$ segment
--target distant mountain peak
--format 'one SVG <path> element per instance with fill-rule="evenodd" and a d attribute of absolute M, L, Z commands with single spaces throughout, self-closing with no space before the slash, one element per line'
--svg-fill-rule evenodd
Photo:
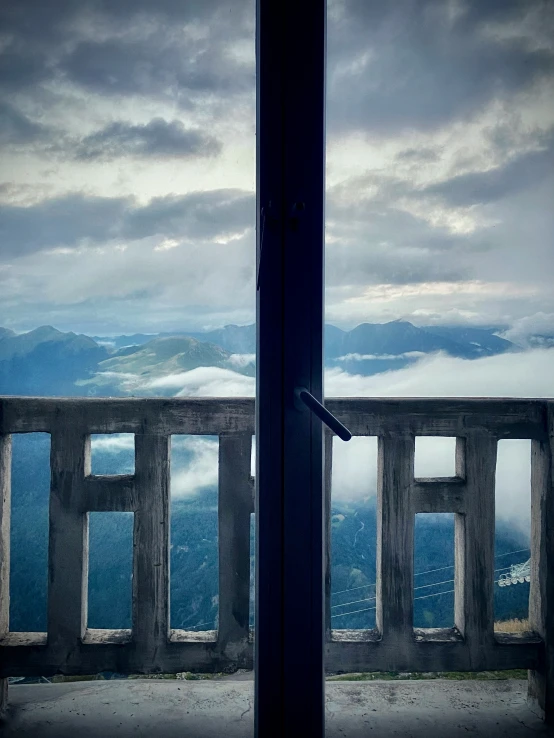
<path fill-rule="evenodd" d="M 63 332 L 50 325 L 44 325 L 36 328 L 28 332 L 28 333 L 38 337 L 44 337 L 48 336 L 53 335 L 57 336 L 64 335 Z"/>
<path fill-rule="evenodd" d="M 6 338 L 10 338 L 16 335 L 14 331 L 10 329 L 6 328 L 0 327 L 0 340 L 2 340 Z"/>

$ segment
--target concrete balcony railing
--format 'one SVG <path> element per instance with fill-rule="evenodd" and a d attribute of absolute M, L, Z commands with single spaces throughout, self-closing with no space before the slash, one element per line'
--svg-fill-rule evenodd
<path fill-rule="evenodd" d="M 206 672 L 253 667 L 253 634 L 249 627 L 250 515 L 254 510 L 254 486 L 250 472 L 252 439 L 254 431 L 254 399 L 47 399 L 5 397 L 0 400 L 0 676 L 5 692 L 8 676 L 91 674 L 104 671 L 125 673 Z M 376 624 L 375 630 L 330 630 L 330 533 L 327 537 L 327 625 L 326 662 L 328 671 L 435 671 L 529 669 L 529 692 L 552 720 L 554 709 L 554 402 L 545 400 L 445 399 L 348 399 L 328 400 L 327 406 L 357 436 L 378 436 L 377 555 Z M 219 435 L 219 630 L 193 633 L 169 628 L 169 567 L 170 437 L 174 434 Z M 11 433 L 45 432 L 51 434 L 51 483 L 49 520 L 48 593 L 47 633 L 22 633 L 9 631 L 9 593 Z M 532 439 L 532 498 L 530 632 L 522 634 L 495 633 L 493 605 L 494 572 L 495 480 L 497 441 L 505 438 Z M 132 630 L 95 630 L 87 628 L 88 512 L 125 511 L 134 512 Z M 413 580 L 414 521 L 416 512 L 455 512 L 455 627 L 448 629 L 413 629 Z M 105 476 L 91 475 L 90 434 L 135 433 L 135 474 Z M 456 436 L 456 476 L 449 478 L 414 479 L 415 436 Z M 329 534 L 332 460 L 332 437 L 327 434 L 325 499 Z"/>

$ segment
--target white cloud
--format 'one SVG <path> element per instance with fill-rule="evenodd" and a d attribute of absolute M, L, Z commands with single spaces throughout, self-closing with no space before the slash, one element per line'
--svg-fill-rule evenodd
<path fill-rule="evenodd" d="M 377 474 L 377 438 L 353 437 L 347 444 L 338 439 L 334 439 L 333 446 L 332 497 L 333 501 L 368 500 L 376 496 Z"/>
<path fill-rule="evenodd" d="M 372 354 L 367 354 L 351 353 L 341 356 L 336 359 L 338 361 L 355 361 L 378 360 L 410 359 L 422 358 L 421 357 L 425 356 L 424 352 L 418 351 L 411 351 L 398 354 L 384 354 L 380 355 Z"/>
<path fill-rule="evenodd" d="M 455 475 L 455 439 L 450 437 L 417 437 L 415 447 L 415 467 L 414 472 L 416 477 L 420 478 L 431 477 L 446 477 Z"/>
<path fill-rule="evenodd" d="M 530 503 L 531 444 L 529 440 L 512 439 L 500 441 L 498 445 L 496 484 L 496 513 L 497 519 L 508 523 L 528 540 L 530 533 Z"/>
<path fill-rule="evenodd" d="M 510 328 L 501 335 L 506 339 L 523 346 L 527 345 L 531 337 L 541 335 L 550 336 L 554 336 L 554 313 L 549 313 L 539 312 L 532 315 L 516 320 Z"/>
<path fill-rule="evenodd" d="M 254 363 L 256 358 L 256 354 L 233 354 L 228 358 L 228 363 L 235 367 L 239 368 L 243 368 L 249 365 Z"/>
<path fill-rule="evenodd" d="M 467 360 L 451 357 L 440 353 L 425 357 L 408 368 L 367 377 L 349 374 L 338 368 L 327 370 L 326 375 L 326 395 L 336 397 L 508 397 L 554 397 L 554 350 L 538 349 L 519 353 L 510 353 L 474 360 Z"/>
<path fill-rule="evenodd" d="M 510 282 L 458 281 L 449 282 L 431 281 L 418 284 L 376 284 L 369 287 L 352 284 L 345 275 L 342 285 L 335 287 L 326 286 L 326 321 L 341 327 L 353 327 L 362 322 L 386 322 L 400 318 L 416 325 L 511 325 L 514 321 L 535 312 L 539 305 L 546 311 L 554 310 L 554 300 L 549 286 L 514 280 Z M 536 261 L 531 256 L 530 260 L 533 265 Z"/>
<path fill-rule="evenodd" d="M 325 370 L 325 393 L 327 397 L 532 397 L 538 398 L 554 397 L 554 349 L 542 348 L 469 360 L 449 356 L 441 353 L 425 355 L 406 368 L 368 376 L 347 373 L 339 368 Z M 221 397 L 254 396 L 256 380 L 231 370 L 217 367 L 199 367 L 192 370 L 161 377 L 144 382 L 138 387 L 141 391 L 155 394 L 157 390 L 174 390 L 177 397 Z M 126 381 L 140 379 L 135 375 L 124 375 Z"/>
<path fill-rule="evenodd" d="M 173 499 L 180 499 L 192 496 L 198 493 L 204 488 L 218 486 L 218 441 L 200 437 L 177 437 L 172 440 L 172 447 L 188 451 L 191 455 L 190 461 L 183 465 L 175 461 L 172 455 L 171 488 L 171 495 Z"/>
<path fill-rule="evenodd" d="M 116 454 L 125 451 L 134 450 L 134 434 L 104 434 L 93 436 L 91 440 L 91 446 L 93 454 L 96 451 L 106 453 Z"/>
<path fill-rule="evenodd" d="M 142 388 L 152 390 L 154 394 L 156 389 L 175 389 L 177 397 L 195 396 L 200 397 L 220 397 L 253 396 L 255 392 L 255 378 L 247 377 L 231 370 L 215 367 L 200 367 L 190 371 L 162 377 L 151 381 Z"/>

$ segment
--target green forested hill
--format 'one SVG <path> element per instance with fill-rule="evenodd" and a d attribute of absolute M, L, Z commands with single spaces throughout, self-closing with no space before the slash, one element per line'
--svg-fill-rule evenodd
<path fill-rule="evenodd" d="M 159 381 L 199 368 L 213 367 L 249 376 L 255 375 L 255 326 L 230 326 L 206 333 L 142 334 L 97 338 L 71 332 L 62 332 L 51 326 L 43 326 L 19 335 L 0 327 L 0 394 L 59 396 L 63 395 L 78 396 L 173 395 L 179 390 L 179 383 Z M 465 328 L 421 328 L 404 321 L 392 321 L 384 324 L 362 324 L 350 331 L 344 331 L 331 325 L 325 327 L 325 349 L 326 367 L 367 376 L 408 366 L 426 354 L 440 351 L 453 356 L 474 359 L 518 349 L 513 344 L 495 335 L 491 329 Z"/>

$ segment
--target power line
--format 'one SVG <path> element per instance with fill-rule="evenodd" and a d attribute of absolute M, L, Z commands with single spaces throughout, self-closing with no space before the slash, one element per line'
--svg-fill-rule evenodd
<path fill-rule="evenodd" d="M 331 609 L 342 607 L 359 603 L 371 601 L 377 599 L 373 595 L 372 597 L 366 598 L 356 601 L 352 601 L 332 606 Z M 414 591 L 422 588 L 426 588 L 436 586 L 454 581 L 453 579 L 449 580 L 444 580 L 444 581 L 426 585 L 419 586 L 414 588 Z"/>
<path fill-rule="evenodd" d="M 375 610 L 376 606 L 371 607 L 357 610 L 332 616 L 330 617 L 340 617 L 353 614 Z M 439 596 L 445 594 L 451 593 L 455 591 L 454 589 L 450 590 L 433 594 L 421 596 L 414 598 L 414 600 L 432 597 Z"/>
<path fill-rule="evenodd" d="M 355 601 L 352 601 L 332 606 L 331 609 L 377 600 L 375 596 Z M 342 617 L 348 615 L 375 610 L 376 606 L 353 611 L 332 615 L 332 618 Z M 455 579 L 451 579 L 420 586 L 414 588 L 414 591 L 453 582 Z M 452 568 L 455 565 L 447 566 L 415 573 L 414 576 L 418 576 Z M 454 589 L 448 591 L 415 597 L 414 600 L 437 596 L 454 592 Z M 361 586 L 332 593 L 334 595 L 356 590 L 376 585 L 375 583 Z M 531 550 L 529 548 L 525 548 L 497 555 L 496 558 Z M 199 623 L 193 626 L 189 626 L 192 631 L 204 625 L 213 625 L 215 620 Z M 495 569 L 494 573 L 506 570 L 512 568 L 509 566 Z"/>
<path fill-rule="evenodd" d="M 377 606 L 372 606 L 372 607 L 360 609 L 355 611 L 350 611 L 346 613 L 337 614 L 330 617 L 335 618 L 353 614 L 375 610 Z M 453 593 L 456 590 L 452 589 L 446 591 L 415 597 L 414 600 L 422 599 L 439 596 L 445 594 Z M 504 568 L 510 568 L 509 566 Z M 494 571 L 500 571 L 500 569 Z M 370 599 L 376 599 L 375 597 Z M 359 601 L 363 603 L 363 600 Z M 449 581 L 454 581 L 453 579 Z"/>
<path fill-rule="evenodd" d="M 332 596 L 369 587 L 375 586 L 375 583 L 368 584 L 356 587 L 338 591 L 332 592 L 331 595 Z M 454 564 L 451 565 L 434 569 L 424 570 L 424 571 L 415 573 L 414 576 L 420 576 L 426 574 L 433 573 L 438 571 L 442 571 L 447 569 L 454 568 Z M 530 551 L 530 548 L 525 548 L 516 550 L 496 555 L 495 558 L 498 558 L 526 551 Z"/>
<path fill-rule="evenodd" d="M 501 554 L 495 556 L 495 558 L 498 558 L 516 553 L 520 553 L 526 551 L 530 551 L 530 549 L 528 548 L 525 548 L 514 551 L 508 552 Z"/>
<path fill-rule="evenodd" d="M 190 626 L 190 629 L 193 630 L 200 627 L 204 625 L 211 625 L 215 623 L 215 622 L 213 619 L 212 621 L 208 621 L 197 624 L 193 626 Z"/>
<path fill-rule="evenodd" d="M 337 608 L 360 603 L 372 601 L 376 599 L 376 597 L 372 597 L 366 598 L 356 601 L 352 601 L 332 606 L 331 609 Z M 424 588 L 427 588 L 437 586 L 455 581 L 453 578 L 449 580 L 442 580 L 444 581 L 419 586 L 414 588 L 414 591 Z M 511 568 L 510 566 L 499 568 L 494 570 L 494 573 L 507 570 Z"/>

